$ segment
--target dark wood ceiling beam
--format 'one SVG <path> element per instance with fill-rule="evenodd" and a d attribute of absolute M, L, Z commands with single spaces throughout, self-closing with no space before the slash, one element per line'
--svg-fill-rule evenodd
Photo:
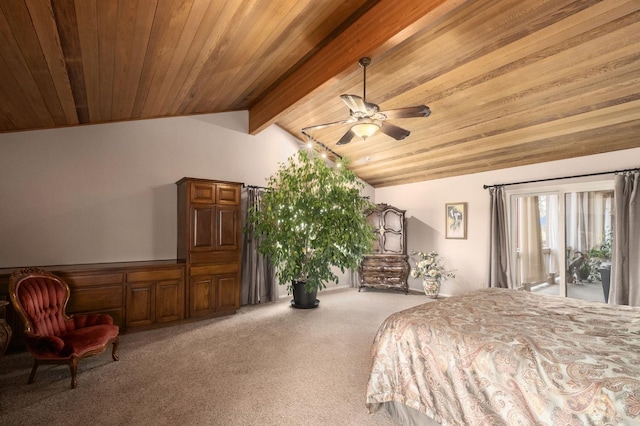
<path fill-rule="evenodd" d="M 260 98 L 249 110 L 249 133 L 256 134 L 275 122 L 278 116 L 311 96 L 324 85 L 335 78 L 339 78 L 354 67 L 362 56 L 372 56 L 402 42 L 426 26 L 435 23 L 462 4 L 464 0 L 406 0 L 402 2 L 395 0 L 380 0 L 343 32 L 337 36 L 277 85 L 268 93 Z"/>

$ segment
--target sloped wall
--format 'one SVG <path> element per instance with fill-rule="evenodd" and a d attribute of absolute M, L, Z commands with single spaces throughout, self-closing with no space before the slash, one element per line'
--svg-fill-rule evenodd
<path fill-rule="evenodd" d="M 0 267 L 173 259 L 176 255 L 176 181 L 185 176 L 240 182 L 262 186 L 278 165 L 298 149 L 298 140 L 274 125 L 255 137 L 247 134 L 248 112 L 239 112 L 105 124 L 58 129 L 0 134 Z"/>

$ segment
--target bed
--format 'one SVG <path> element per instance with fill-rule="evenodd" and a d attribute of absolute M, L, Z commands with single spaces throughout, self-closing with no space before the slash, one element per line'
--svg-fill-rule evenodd
<path fill-rule="evenodd" d="M 504 289 L 482 289 L 462 295 L 442 299 L 392 314 L 380 326 L 372 346 L 372 364 L 365 401 L 370 413 L 384 407 L 399 421 L 406 424 L 489 425 L 598 425 L 640 424 L 640 309 Z"/>

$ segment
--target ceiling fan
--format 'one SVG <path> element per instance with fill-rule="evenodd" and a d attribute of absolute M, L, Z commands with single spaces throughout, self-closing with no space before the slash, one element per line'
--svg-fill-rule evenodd
<path fill-rule="evenodd" d="M 343 145 L 349 143 L 355 135 L 365 140 L 379 131 L 397 140 L 401 140 L 409 136 L 410 131 L 397 126 L 386 121 L 390 119 L 394 119 L 418 117 L 428 117 L 432 111 L 425 105 L 421 105 L 395 109 L 385 111 L 381 111 L 378 105 L 366 101 L 366 68 L 371 64 L 371 59 L 367 57 L 363 57 L 358 61 L 363 70 L 363 96 L 348 94 L 339 95 L 342 100 L 350 109 L 350 117 L 344 120 L 307 127 L 301 130 L 306 137 L 311 137 L 307 132 L 311 130 L 323 128 L 334 125 L 347 124 L 353 124 L 350 128 L 340 139 L 336 145 Z"/>

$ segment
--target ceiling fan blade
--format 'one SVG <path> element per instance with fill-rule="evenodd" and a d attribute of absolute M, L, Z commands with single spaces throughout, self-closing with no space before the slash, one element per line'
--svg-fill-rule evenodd
<path fill-rule="evenodd" d="M 350 142 L 354 136 L 354 133 L 353 133 L 350 128 L 341 138 L 337 143 L 337 145 L 344 145 Z"/>
<path fill-rule="evenodd" d="M 428 106 L 422 105 L 417 106 L 402 108 L 394 109 L 380 112 L 385 115 L 387 119 L 411 118 L 414 117 L 427 117 L 430 115 L 431 111 Z"/>
<path fill-rule="evenodd" d="M 409 136 L 410 132 L 407 130 L 386 122 L 380 122 L 380 131 L 397 140 L 401 140 Z"/>
<path fill-rule="evenodd" d="M 360 96 L 348 94 L 343 94 L 339 96 L 343 101 L 349 108 L 352 112 L 356 112 L 367 113 L 368 109 L 366 104 Z"/>
<path fill-rule="evenodd" d="M 306 127 L 301 130 L 302 133 L 306 135 L 308 131 L 313 130 L 320 129 L 335 125 L 354 123 L 357 120 L 353 117 L 350 117 L 349 119 L 332 122 Z"/>

